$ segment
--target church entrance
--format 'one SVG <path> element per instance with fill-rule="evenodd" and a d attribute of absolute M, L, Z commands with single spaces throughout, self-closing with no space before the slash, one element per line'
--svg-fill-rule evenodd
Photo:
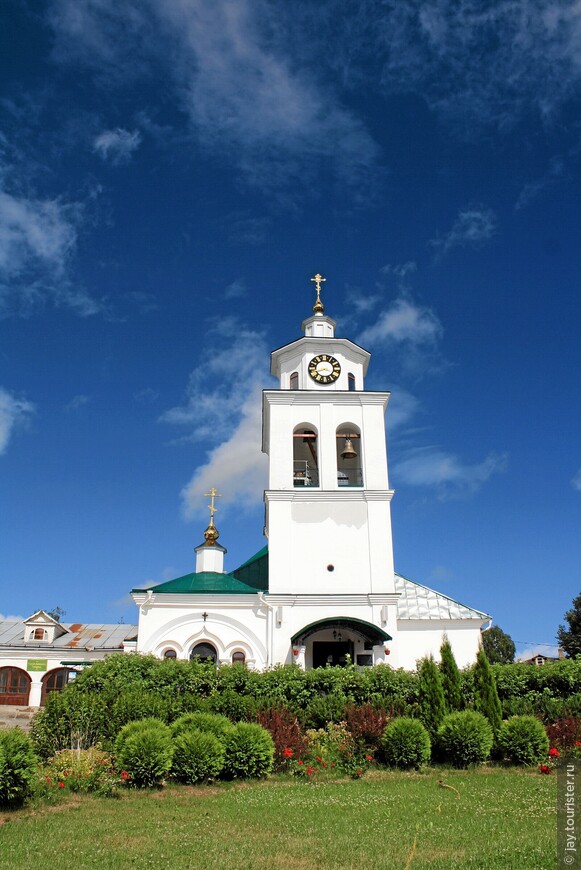
<path fill-rule="evenodd" d="M 351 641 L 313 641 L 313 667 L 340 666 L 344 667 L 349 663 L 353 663 L 354 645 Z M 347 656 L 351 657 L 348 660 Z"/>

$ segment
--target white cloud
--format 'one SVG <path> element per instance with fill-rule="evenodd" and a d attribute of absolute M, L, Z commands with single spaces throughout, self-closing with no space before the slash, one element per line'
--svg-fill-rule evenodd
<path fill-rule="evenodd" d="M 360 38 L 369 37 L 369 29 L 374 30 L 377 36 L 383 86 L 388 91 L 412 90 L 420 93 L 431 107 L 455 122 L 465 136 L 485 124 L 509 131 L 520 119 L 535 113 L 542 122 L 550 121 L 569 96 L 576 92 L 581 81 L 581 7 L 578 1 L 533 0 L 526 2 L 499 0 L 492 4 L 483 4 L 477 0 L 425 0 L 419 6 L 416 0 L 400 0 L 386 13 L 382 0 L 363 0 L 360 13 L 367 26 Z"/>
<path fill-rule="evenodd" d="M 93 149 L 103 160 L 108 161 L 115 165 L 126 163 L 130 160 L 133 153 L 140 146 L 142 138 L 140 133 L 137 129 L 131 132 L 122 128 L 118 128 L 114 130 L 106 130 L 99 134 L 94 140 L 93 145 Z"/>
<path fill-rule="evenodd" d="M 225 288 L 224 297 L 227 300 L 243 297 L 247 294 L 247 289 L 244 281 L 240 279 L 236 279 Z"/>
<path fill-rule="evenodd" d="M 386 427 L 389 434 L 409 423 L 417 414 L 420 409 L 420 403 L 416 396 L 400 387 L 393 387 L 388 406 L 386 418 Z"/>
<path fill-rule="evenodd" d="M 363 345 L 400 345 L 405 343 L 416 347 L 427 346 L 433 347 L 439 340 L 442 334 L 442 326 L 437 316 L 431 309 L 416 304 L 409 298 L 401 296 L 382 312 L 375 323 L 365 328 L 356 340 Z"/>
<path fill-rule="evenodd" d="M 147 75 L 153 65 L 163 64 L 174 82 L 174 97 L 186 112 L 198 141 L 214 153 L 222 151 L 237 164 L 249 184 L 266 190 L 295 188 L 299 177 L 303 186 L 322 167 L 350 189 L 353 196 L 370 196 L 369 175 L 375 172 L 378 147 L 355 114 L 341 105 L 330 83 L 324 86 L 316 64 L 298 64 L 280 30 L 281 9 L 259 0 L 199 0 L 195 4 L 177 0 L 147 0 L 143 4 L 123 3 L 112 0 L 80 5 L 76 0 L 54 0 L 51 17 L 60 56 L 99 66 L 99 72 L 112 72 L 131 78 Z"/>
<path fill-rule="evenodd" d="M 579 469 L 572 479 L 571 484 L 575 490 L 581 492 L 581 469 Z"/>
<path fill-rule="evenodd" d="M 27 314 L 50 299 L 55 305 L 68 307 L 83 316 L 96 313 L 101 306 L 81 288 L 74 286 L 69 275 L 71 259 L 76 249 L 78 229 L 81 219 L 80 205 L 56 199 L 39 200 L 16 195 L 0 189 L 0 315 Z"/>
<path fill-rule="evenodd" d="M 505 471 L 508 463 L 506 455 L 491 454 L 479 463 L 471 464 L 463 463 L 456 455 L 431 446 L 411 449 L 405 458 L 396 462 L 393 468 L 393 478 L 413 486 L 435 488 L 440 498 L 445 499 L 469 495 L 477 491 L 493 474 Z"/>
<path fill-rule="evenodd" d="M 431 240 L 430 244 L 437 249 L 440 254 L 445 254 L 454 247 L 473 246 L 479 246 L 490 240 L 496 231 L 496 215 L 491 209 L 480 206 L 473 206 L 460 210 L 452 227 L 444 237 Z"/>
<path fill-rule="evenodd" d="M 0 621 L 23 621 L 24 617 L 22 616 L 10 615 L 4 615 L 0 613 Z"/>
<path fill-rule="evenodd" d="M 268 353 L 264 336 L 231 318 L 215 325 L 208 335 L 208 345 L 203 354 L 203 360 L 190 376 L 184 404 L 165 411 L 161 421 L 188 427 L 187 440 L 208 444 L 205 460 L 195 471 L 182 493 L 185 516 L 206 515 L 206 502 L 202 496 L 212 485 L 218 487 L 224 496 L 224 506 L 234 503 L 253 504 L 261 499 L 266 480 L 266 459 L 261 452 L 261 390 L 268 382 L 266 364 Z"/>
<path fill-rule="evenodd" d="M 91 398 L 90 396 L 83 394 L 78 394 L 73 397 L 65 406 L 65 411 L 70 412 L 79 411 L 83 407 L 90 402 Z"/>
<path fill-rule="evenodd" d="M 6 451 L 9 442 L 14 430 L 18 427 L 26 424 L 35 410 L 34 405 L 25 399 L 19 398 L 0 387 L 0 455 Z"/>

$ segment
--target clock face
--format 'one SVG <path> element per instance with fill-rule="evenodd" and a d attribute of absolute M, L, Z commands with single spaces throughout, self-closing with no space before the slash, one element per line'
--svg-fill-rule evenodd
<path fill-rule="evenodd" d="M 322 354 L 314 357 L 309 363 L 308 368 L 309 374 L 314 381 L 320 384 L 330 384 L 336 381 L 340 375 L 341 369 L 340 363 L 332 356 L 326 354 Z"/>

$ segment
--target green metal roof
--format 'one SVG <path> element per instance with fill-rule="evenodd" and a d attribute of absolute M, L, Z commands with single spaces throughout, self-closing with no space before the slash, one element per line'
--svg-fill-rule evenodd
<path fill-rule="evenodd" d="M 191 573 L 149 588 L 153 593 L 170 594 L 255 594 L 258 589 L 238 579 L 231 574 L 212 572 L 202 572 L 198 573 Z M 148 590 L 142 588 L 131 590 L 135 592 L 143 592 Z"/>
<path fill-rule="evenodd" d="M 300 639 L 305 640 L 310 636 L 319 630 L 328 626 L 349 628 L 357 631 L 365 637 L 379 645 L 393 639 L 390 635 L 378 626 L 363 620 L 344 616 L 340 616 L 318 620 L 309 624 L 293 635 L 291 639 L 293 643 Z"/>
<path fill-rule="evenodd" d="M 256 590 L 267 591 L 269 587 L 268 580 L 268 546 L 266 545 L 258 552 L 244 563 L 238 568 L 232 572 L 233 576 L 242 582 L 252 587 Z"/>

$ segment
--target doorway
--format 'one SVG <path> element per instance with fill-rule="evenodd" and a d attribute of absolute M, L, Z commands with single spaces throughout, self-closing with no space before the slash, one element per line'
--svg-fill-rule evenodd
<path fill-rule="evenodd" d="M 323 642 L 313 641 L 313 668 L 324 667 L 328 664 L 332 666 L 338 666 L 345 667 L 348 662 L 346 656 L 350 655 L 350 663 L 353 663 L 354 645 L 352 641 L 329 641 Z"/>

